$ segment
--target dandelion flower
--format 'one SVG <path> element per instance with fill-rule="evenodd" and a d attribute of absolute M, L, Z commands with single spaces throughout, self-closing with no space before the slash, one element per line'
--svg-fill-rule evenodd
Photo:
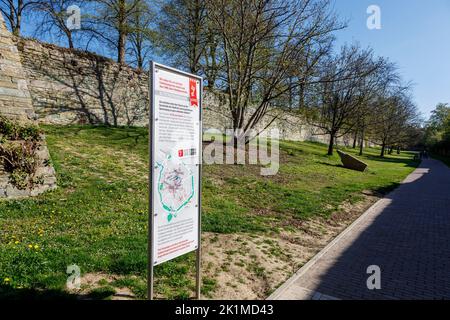
<path fill-rule="evenodd" d="M 34 247 L 32 246 L 34 245 L 30 244 L 29 243 L 28 248 L 32 249 Z"/>
<path fill-rule="evenodd" d="M 39 249 L 39 247 L 36 243 L 36 245 L 34 245 L 34 249 L 37 250 Z"/>
<path fill-rule="evenodd" d="M 20 243 L 17 239 L 15 242 L 15 244 L 19 244 Z"/>

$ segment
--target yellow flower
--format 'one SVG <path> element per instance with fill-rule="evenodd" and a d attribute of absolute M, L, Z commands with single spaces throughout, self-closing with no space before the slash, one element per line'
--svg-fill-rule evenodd
<path fill-rule="evenodd" d="M 9 278 L 4 278 L 4 283 L 10 283 L 11 281 L 11 279 Z"/>
<path fill-rule="evenodd" d="M 32 249 L 34 247 L 32 246 L 34 245 L 30 244 L 29 243 L 28 248 Z"/>
<path fill-rule="evenodd" d="M 36 243 L 36 245 L 34 245 L 34 249 L 37 250 L 39 249 L 39 247 Z"/>
<path fill-rule="evenodd" d="M 16 240 L 15 243 L 15 244 L 19 244 L 20 242 Z"/>

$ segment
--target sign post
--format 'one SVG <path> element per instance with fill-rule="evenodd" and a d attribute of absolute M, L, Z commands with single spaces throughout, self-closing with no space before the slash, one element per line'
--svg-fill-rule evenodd
<path fill-rule="evenodd" d="M 149 177 L 149 191 L 148 260 L 148 299 L 153 300 L 154 266 L 195 250 L 196 254 L 196 295 L 199 300 L 201 280 L 200 272 L 201 264 L 201 185 L 202 150 L 202 78 L 198 76 L 187 73 L 159 64 L 152 62 L 150 73 L 150 101 L 149 146 L 150 154 Z"/>

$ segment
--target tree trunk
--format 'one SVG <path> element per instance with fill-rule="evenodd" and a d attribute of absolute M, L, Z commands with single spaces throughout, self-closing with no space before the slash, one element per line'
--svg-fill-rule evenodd
<path fill-rule="evenodd" d="M 20 35 L 20 25 L 15 25 L 17 26 L 14 26 L 12 31 L 13 35 L 19 37 Z"/>
<path fill-rule="evenodd" d="M 387 143 L 383 142 L 381 150 L 380 157 L 384 157 L 385 153 L 386 144 Z"/>
<path fill-rule="evenodd" d="M 334 142 L 335 138 L 335 134 L 333 132 L 331 135 L 330 133 L 330 138 L 329 143 L 327 155 L 333 155 Z"/>
<path fill-rule="evenodd" d="M 355 131 L 353 140 L 353 144 L 352 148 L 355 149 L 356 147 L 358 133 L 359 132 Z"/>
<path fill-rule="evenodd" d="M 118 51 L 117 62 L 121 64 L 125 63 L 125 57 L 126 35 L 126 5 L 125 0 L 119 0 L 118 7 L 118 29 L 117 27 L 118 35 L 118 40 L 117 49 Z"/>
<path fill-rule="evenodd" d="M 293 94 L 292 90 L 293 89 L 289 90 L 288 96 L 288 100 L 289 108 L 293 108 L 293 98 L 294 94 Z M 289 77 L 289 86 L 292 87 L 292 77 Z"/>
<path fill-rule="evenodd" d="M 143 47 L 142 43 L 139 38 L 138 42 L 137 40 L 136 42 L 136 46 L 137 60 L 137 67 L 139 70 L 143 70 L 144 62 L 143 51 Z"/>
<path fill-rule="evenodd" d="M 233 137 L 233 144 L 234 148 L 238 149 L 236 148 L 238 148 L 239 138 L 239 136 L 238 138 L 235 134 Z"/>
<path fill-rule="evenodd" d="M 364 130 L 364 126 L 361 131 L 360 141 L 359 150 L 359 155 L 361 156 L 363 155 L 364 141 L 364 137 L 365 133 Z"/>
<path fill-rule="evenodd" d="M 118 56 L 117 61 L 119 64 L 123 64 L 125 61 L 125 41 L 126 39 L 124 34 L 122 33 L 119 34 L 118 47 Z"/>
<path fill-rule="evenodd" d="M 71 32 L 68 30 L 66 31 L 65 32 L 68 40 L 68 44 L 69 48 L 73 49 L 74 47 L 74 45 Z"/>
<path fill-rule="evenodd" d="M 397 154 L 400 154 L 400 146 L 397 146 Z"/>
<path fill-rule="evenodd" d="M 304 98 L 305 92 L 305 84 L 303 83 L 301 83 L 299 87 L 299 109 L 302 110 L 303 110 L 305 103 L 305 96 Z"/>
<path fill-rule="evenodd" d="M 12 5 L 10 5 L 10 11 L 11 17 L 14 17 L 16 14 L 15 20 L 16 20 L 14 25 L 11 25 L 13 35 L 16 36 L 20 36 L 21 30 L 21 12 L 23 4 L 23 0 L 19 0 L 17 4 L 17 13 L 15 13 L 14 6 Z"/>

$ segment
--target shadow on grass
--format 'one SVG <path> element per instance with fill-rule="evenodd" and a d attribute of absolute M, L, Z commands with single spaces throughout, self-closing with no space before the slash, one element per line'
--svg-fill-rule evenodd
<path fill-rule="evenodd" d="M 322 165 L 334 167 L 340 168 L 344 168 L 345 170 L 345 167 L 341 164 L 334 164 L 326 162 L 320 161 L 317 162 L 317 163 Z"/>
<path fill-rule="evenodd" d="M 20 289 L 9 287 L 11 286 L 0 285 L 0 300 L 69 300 L 103 300 L 108 298 L 114 295 L 115 291 L 111 289 L 106 288 L 99 290 L 95 290 L 90 293 L 86 294 L 80 294 L 70 293 L 66 291 L 54 289 Z"/>
<path fill-rule="evenodd" d="M 396 183 L 392 183 L 387 186 L 377 188 L 373 190 L 374 195 L 382 197 L 387 195 L 388 194 L 393 191 L 400 186 L 401 186 L 401 183 L 395 182 Z"/>
<path fill-rule="evenodd" d="M 60 135 L 78 136 L 85 132 L 93 132 L 97 135 L 93 135 L 98 141 L 98 138 L 103 139 L 110 141 L 120 142 L 128 140 L 133 140 L 133 145 L 138 145 L 142 138 L 145 142 L 148 138 L 148 129 L 139 127 L 115 126 L 111 126 L 101 124 L 97 125 L 75 125 L 60 127 L 43 126 L 45 132 L 56 132 Z"/>

